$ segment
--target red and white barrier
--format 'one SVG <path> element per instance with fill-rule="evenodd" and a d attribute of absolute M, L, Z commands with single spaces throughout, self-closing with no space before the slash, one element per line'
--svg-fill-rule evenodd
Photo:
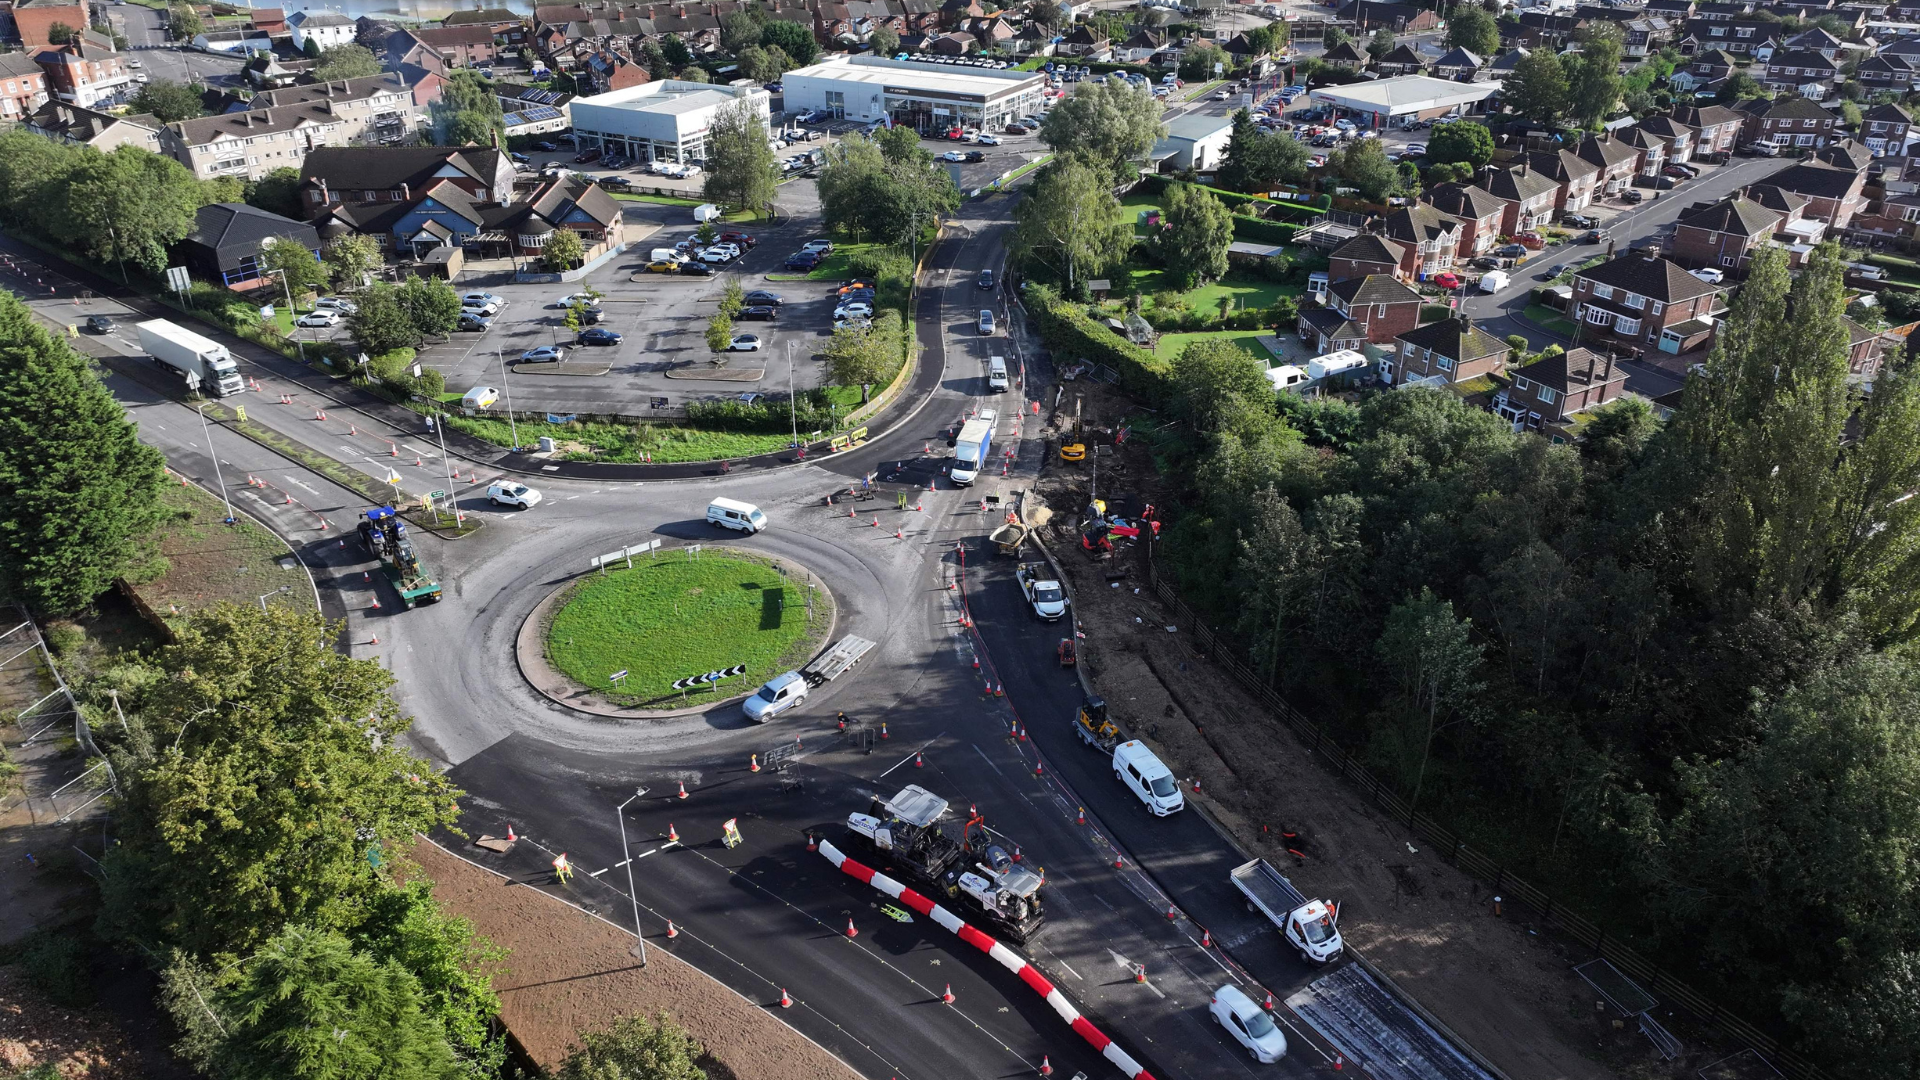
<path fill-rule="evenodd" d="M 1017 976 L 1044 999 L 1071 1028 L 1127 1076 L 1139 1080 L 1154 1080 L 1152 1074 L 1082 1016 L 1066 996 L 1024 958 L 947 910 L 901 883 L 848 857 L 829 842 L 819 841 L 819 852 L 846 874 L 871 886 L 954 933 L 964 941 L 984 952 Z"/>

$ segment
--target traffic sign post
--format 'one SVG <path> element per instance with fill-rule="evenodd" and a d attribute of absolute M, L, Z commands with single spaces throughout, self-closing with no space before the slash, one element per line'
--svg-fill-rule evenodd
<path fill-rule="evenodd" d="M 622 684 L 629 674 L 629 670 L 623 669 L 610 675 L 609 680 L 612 686 L 616 689 L 622 688 Z"/>

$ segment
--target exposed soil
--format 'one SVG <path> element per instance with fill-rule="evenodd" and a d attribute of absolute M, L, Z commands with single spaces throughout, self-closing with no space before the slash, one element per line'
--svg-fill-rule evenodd
<path fill-rule="evenodd" d="M 507 879 L 458 858 L 429 843 L 420 842 L 411 855 L 434 884 L 434 895 L 454 912 L 473 921 L 478 931 L 510 951 L 504 974 L 495 980 L 505 1026 L 539 1065 L 551 1069 L 560 1063 L 578 1032 L 599 1026 L 622 1014 L 666 1012 L 707 1050 L 701 1063 L 712 1080 L 791 1080 L 794 1076 L 828 1080 L 860 1080 L 852 1069 L 769 1013 L 662 949 L 649 950 L 649 965 L 642 971 L 629 954 L 632 936 L 535 889 L 511 884 Z"/>
<path fill-rule="evenodd" d="M 1612 1013 L 1596 1011 L 1596 994 L 1569 967 L 1580 960 L 1544 927 L 1532 925 L 1511 907 L 1496 918 L 1486 886 L 1447 864 L 1315 761 L 1290 730 L 1201 652 L 1195 639 L 1152 594 L 1143 548 L 1128 544 L 1101 562 L 1080 551 L 1075 526 L 1087 501 L 1087 465 L 1060 464 L 1050 452 L 1072 419 L 1074 393 L 1081 394 L 1088 427 L 1111 425 L 1131 407 L 1111 388 L 1075 383 L 1046 435 L 1049 454 L 1036 490 L 1057 515 L 1044 536 L 1073 586 L 1075 613 L 1086 633 L 1082 663 L 1119 724 L 1148 742 L 1176 773 L 1200 782 L 1199 803 L 1243 845 L 1282 866 L 1303 890 L 1341 902 L 1341 928 L 1348 941 L 1471 1046 L 1515 1080 L 1601 1080 L 1624 1072 L 1654 1077 L 1687 1074 L 1728 1051 L 1685 1056 L 1672 1067 L 1662 1063 L 1630 1023 L 1616 1029 Z M 1164 486 L 1137 441 L 1099 457 L 1099 496 L 1115 511 L 1130 516 L 1145 502 L 1159 502 Z M 1282 831 L 1298 835 L 1283 847 Z"/>
<path fill-rule="evenodd" d="M 135 1046 L 113 1018 L 105 1012 L 89 1009 L 71 1009 L 51 1004 L 43 999 L 17 966 L 0 967 L 0 1072 L 23 1071 L 52 1062 L 62 1077 L 72 1080 L 138 1080 L 149 1075 Z"/>

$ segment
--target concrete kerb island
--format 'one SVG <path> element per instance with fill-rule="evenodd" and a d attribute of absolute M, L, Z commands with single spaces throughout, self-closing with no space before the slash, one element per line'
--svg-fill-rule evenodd
<path fill-rule="evenodd" d="M 598 575 L 589 568 L 578 573 L 549 592 L 524 618 L 515 639 L 515 660 L 524 679 L 537 692 L 554 703 L 583 714 L 621 720 L 667 719 L 701 714 L 745 698 L 759 689 L 758 684 L 740 684 L 731 696 L 708 698 L 696 704 L 670 708 L 648 708 L 620 705 L 606 700 L 597 690 L 579 684 L 551 664 L 546 655 L 546 638 L 555 613 L 584 581 Z M 809 640 L 809 658 L 834 639 L 838 623 L 839 602 L 823 578 L 806 565 L 795 560 L 711 543 L 700 545 L 706 552 L 785 566 L 805 572 L 827 604 L 827 622 L 818 640 Z"/>

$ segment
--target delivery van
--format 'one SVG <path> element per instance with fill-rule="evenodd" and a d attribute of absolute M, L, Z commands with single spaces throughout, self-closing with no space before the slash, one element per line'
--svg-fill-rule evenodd
<path fill-rule="evenodd" d="M 1140 740 L 1131 740 L 1117 745 L 1112 755 L 1114 770 L 1120 781 L 1142 801 L 1150 812 L 1157 816 L 1167 816 L 1184 808 L 1184 798 L 1169 769 Z"/>
<path fill-rule="evenodd" d="M 1004 357 L 994 356 L 989 359 L 988 380 L 988 385 L 991 390 L 1002 393 L 1007 392 L 1010 388 L 1010 383 L 1006 361 Z"/>
<path fill-rule="evenodd" d="M 761 510 L 751 504 L 727 498 L 715 498 L 707 510 L 707 521 L 723 527 L 752 534 L 764 530 L 768 525 L 767 519 Z"/>

